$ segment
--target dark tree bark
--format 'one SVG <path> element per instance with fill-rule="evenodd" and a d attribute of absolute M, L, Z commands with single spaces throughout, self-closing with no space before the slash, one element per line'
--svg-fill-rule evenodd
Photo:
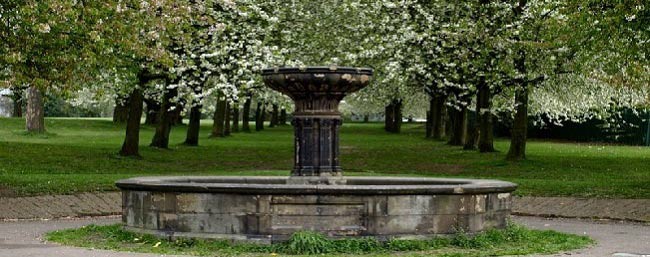
<path fill-rule="evenodd" d="M 285 108 L 282 108 L 280 112 L 279 123 L 279 125 L 283 126 L 287 125 L 287 112 Z"/>
<path fill-rule="evenodd" d="M 129 105 L 125 140 L 124 141 L 121 149 L 119 155 L 127 157 L 140 157 L 139 152 L 139 140 L 140 124 L 142 116 L 143 106 L 143 94 L 140 88 L 136 88 L 131 92 L 130 97 Z M 139 83 L 142 86 L 147 83 L 141 77 Z"/>
<path fill-rule="evenodd" d="M 12 94 L 11 98 L 13 103 L 12 117 L 18 118 L 23 116 L 23 102 L 24 104 L 23 93 L 24 89 L 20 87 L 15 87 L 10 90 L 12 90 Z"/>
<path fill-rule="evenodd" d="M 492 94 L 491 90 L 485 81 L 485 78 L 481 78 L 481 80 L 478 86 L 477 97 L 477 103 L 476 112 L 478 123 L 478 148 L 479 152 L 483 153 L 488 152 L 495 152 L 494 143 L 494 138 L 493 119 L 491 111 L 492 101 Z"/>
<path fill-rule="evenodd" d="M 273 104 L 272 108 L 272 112 L 271 119 L 269 127 L 272 128 L 278 125 L 279 123 L 279 107 L 277 104 Z"/>
<path fill-rule="evenodd" d="M 144 102 L 146 103 L 146 107 L 145 124 L 148 125 L 154 125 L 159 124 L 160 120 L 159 119 L 160 117 L 161 103 L 154 99 L 151 99 L 145 98 Z"/>
<path fill-rule="evenodd" d="M 239 107 L 237 104 L 233 106 L 232 111 L 232 132 L 235 133 L 239 132 L 239 128 L 240 112 Z"/>
<path fill-rule="evenodd" d="M 476 150 L 477 148 L 477 143 L 479 135 L 479 128 L 477 120 L 478 119 L 478 115 L 474 114 L 471 118 L 468 111 L 468 115 L 467 120 L 467 125 L 466 136 L 463 149 L 466 150 Z"/>
<path fill-rule="evenodd" d="M 45 133 L 44 112 L 44 107 L 43 96 L 39 89 L 33 86 L 32 86 L 27 89 L 27 106 L 25 118 L 26 118 L 26 128 L 27 132 L 34 133 Z"/>
<path fill-rule="evenodd" d="M 394 114 L 392 102 L 390 104 L 385 107 L 385 121 L 384 119 L 385 124 L 384 129 L 385 127 L 385 131 L 389 132 L 393 131 L 393 122 L 394 118 L 393 116 Z"/>
<path fill-rule="evenodd" d="M 226 105 L 224 123 L 224 136 L 230 136 L 231 132 L 231 107 L 230 102 L 227 102 Z"/>
<path fill-rule="evenodd" d="M 515 102 L 517 103 L 513 126 L 511 133 L 511 142 L 509 150 L 506 159 L 512 161 L 517 161 L 526 159 L 527 128 L 528 126 L 528 88 L 525 86 L 515 92 Z"/>
<path fill-rule="evenodd" d="M 243 109 L 242 118 L 242 131 L 244 132 L 249 133 L 251 132 L 250 125 L 250 113 L 252 100 L 251 100 L 250 96 L 246 98 Z"/>
<path fill-rule="evenodd" d="M 465 142 L 466 138 L 467 130 L 467 108 L 468 107 L 464 106 L 459 110 L 453 107 L 448 109 L 450 120 L 451 126 L 450 133 L 450 137 L 448 143 L 449 145 L 458 146 L 463 146 Z"/>
<path fill-rule="evenodd" d="M 255 116 L 255 123 L 256 131 L 260 131 L 264 129 L 264 120 L 263 113 L 264 111 L 262 106 L 263 104 L 262 102 L 258 102 L 256 109 Z"/>
<path fill-rule="evenodd" d="M 129 97 L 118 97 L 115 102 L 115 106 L 113 114 L 113 122 L 116 123 L 126 123 L 128 118 L 129 112 Z"/>
<path fill-rule="evenodd" d="M 446 96 L 444 95 L 435 95 L 432 99 L 431 120 L 432 118 L 431 131 L 431 138 L 433 139 L 440 140 L 444 137 L 445 133 L 445 120 L 446 110 L 445 106 Z"/>
<path fill-rule="evenodd" d="M 400 133 L 401 129 L 402 119 L 402 101 L 396 99 L 391 102 L 386 108 L 386 112 L 385 129 L 387 132 L 394 133 Z"/>
<path fill-rule="evenodd" d="M 365 114 L 363 118 L 363 122 L 366 123 L 368 123 L 370 118 L 368 114 Z"/>
<path fill-rule="evenodd" d="M 177 88 L 166 90 L 163 96 L 163 102 L 161 106 L 160 117 L 159 119 L 160 121 L 156 128 L 156 130 L 150 146 L 158 148 L 168 149 L 169 145 L 169 136 L 175 119 L 174 114 L 177 111 L 171 107 L 177 105 L 171 101 L 178 95 Z"/>
<path fill-rule="evenodd" d="M 529 87 L 530 81 L 520 79 L 515 81 L 515 115 L 511 132 L 511 141 L 508 153 L 507 154 L 506 159 L 510 161 L 518 161 L 526 159 L 526 152 L 528 117 Z M 521 49 L 517 52 L 518 56 L 514 60 L 514 66 L 519 74 L 527 74 L 526 59 L 526 54 L 525 50 Z M 527 0 L 519 0 L 518 5 L 514 6 L 513 11 L 517 16 L 523 15 L 524 8 L 527 4 Z M 514 40 L 519 41 L 518 37 Z"/>
<path fill-rule="evenodd" d="M 267 108 L 266 104 L 264 104 L 262 105 L 261 120 L 261 127 L 263 131 L 265 123 L 265 122 L 267 119 Z"/>
<path fill-rule="evenodd" d="M 186 138 L 184 145 L 191 146 L 198 146 L 199 142 L 200 129 L 201 111 L 202 106 L 196 104 L 191 107 L 190 113 L 187 133 Z"/>
<path fill-rule="evenodd" d="M 213 125 L 211 137 L 225 137 L 225 124 L 226 112 L 227 100 L 224 98 L 218 100 L 216 106 L 215 111 L 213 117 Z"/>
<path fill-rule="evenodd" d="M 181 102 L 176 104 L 176 108 L 171 112 L 171 124 L 174 125 L 182 125 L 183 123 L 183 119 L 182 112 L 185 107 L 185 103 L 183 102 Z"/>

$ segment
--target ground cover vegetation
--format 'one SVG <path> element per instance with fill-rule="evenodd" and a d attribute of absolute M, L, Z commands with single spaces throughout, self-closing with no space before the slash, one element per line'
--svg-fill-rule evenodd
<path fill-rule="evenodd" d="M 73 246 L 113 250 L 162 254 L 184 254 L 200 256 L 252 256 L 287 255 L 370 256 L 389 256 L 403 251 L 412 256 L 475 256 L 492 256 L 521 255 L 539 253 L 548 254 L 581 248 L 594 243 L 589 237 L 565 234 L 551 231 L 530 230 L 518 225 L 510 224 L 505 230 L 489 230 L 472 236 L 462 233 L 449 237 L 442 237 L 425 240 L 410 240 L 394 239 L 384 242 L 380 242 L 374 239 L 328 239 L 324 235 L 314 232 L 300 232 L 293 234 L 288 241 L 272 245 L 240 244 L 223 241 L 192 239 L 183 239 L 167 240 L 148 235 L 137 234 L 123 230 L 120 225 L 102 226 L 91 225 L 78 229 L 51 232 L 46 237 L 50 241 Z"/>
<path fill-rule="evenodd" d="M 14 103 L 14 116 L 25 116 L 25 131 L 38 134 L 46 133 L 43 95 L 55 95 L 81 107 L 114 105 L 113 121 L 125 124 L 120 156 L 142 157 L 140 146 L 141 117 L 157 127 L 147 146 L 169 149 L 170 133 L 183 116 L 190 119 L 184 143 L 189 146 L 199 146 L 201 117 L 212 117 L 211 137 L 227 137 L 232 131 L 250 131 L 249 117 L 255 117 L 255 131 L 264 129 L 263 120 L 272 120 L 271 127 L 285 122 L 291 107 L 287 98 L 263 87 L 259 74 L 264 67 L 316 65 L 370 67 L 376 70 L 372 86 L 346 99 L 346 111 L 365 116 L 381 112 L 387 132 L 400 133 L 403 116 L 428 116 L 425 137 L 448 140 L 448 144 L 485 153 L 493 152 L 497 148 L 493 134 L 493 119 L 498 118 L 511 126 L 511 142 L 504 158 L 513 161 L 525 160 L 527 151 L 527 128 L 529 121 L 540 124 L 560 124 L 566 121 L 579 122 L 596 118 L 605 122 L 622 110 L 647 109 L 649 76 L 650 9 L 644 0 L 597 1 L 593 0 L 471 0 L 457 1 L 385 0 L 377 1 L 355 0 L 295 1 L 263 0 L 113 0 L 100 2 L 51 0 L 43 1 L 6 0 L 0 5 L 0 87 L 9 89 Z M 477 114 L 468 119 L 469 110 Z"/>
<path fill-rule="evenodd" d="M 0 184 L 2 195 L 64 194 L 91 191 L 113 191 L 115 180 L 137 176 L 166 175 L 287 175 L 292 166 L 293 151 L 292 128 L 286 125 L 251 133 L 236 133 L 226 138 L 209 139 L 211 123 L 203 121 L 202 146 L 197 148 L 184 145 L 186 125 L 178 125 L 170 136 L 170 150 L 146 147 L 147 142 L 142 142 L 141 159 L 125 158 L 117 154 L 116 148 L 122 143 L 124 126 L 107 119 L 45 119 L 49 132 L 41 135 L 25 134 L 21 118 L 0 119 Z M 482 154 L 449 146 L 443 141 L 432 141 L 424 138 L 425 124 L 405 124 L 400 134 L 386 133 L 380 123 L 355 123 L 345 122 L 341 134 L 341 161 L 346 175 L 359 176 L 415 176 L 493 178 L 516 182 L 521 185 L 515 194 L 533 196 L 566 196 L 612 198 L 650 198 L 650 175 L 647 171 L 647 160 L 650 150 L 644 147 L 556 142 L 531 141 L 529 145 L 529 159 L 523 162 L 510 162 L 503 160 L 510 143 L 505 139 L 496 139 L 494 145 L 497 152 Z M 151 137 L 155 132 L 155 126 L 144 125 L 141 133 L 141 137 Z"/>

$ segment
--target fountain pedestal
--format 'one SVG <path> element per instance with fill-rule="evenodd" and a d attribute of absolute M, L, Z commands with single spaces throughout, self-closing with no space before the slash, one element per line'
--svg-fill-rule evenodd
<path fill-rule="evenodd" d="M 368 85 L 372 74 L 372 70 L 360 68 L 316 67 L 307 68 L 280 68 L 263 70 L 264 83 L 273 89 L 289 96 L 295 102 L 295 110 L 292 123 L 294 127 L 295 139 L 294 146 L 295 150 L 294 165 L 288 184 L 344 184 L 341 167 L 339 163 L 339 129 L 342 124 L 341 114 L 338 110 L 339 103 L 347 94 L 352 93 Z"/>

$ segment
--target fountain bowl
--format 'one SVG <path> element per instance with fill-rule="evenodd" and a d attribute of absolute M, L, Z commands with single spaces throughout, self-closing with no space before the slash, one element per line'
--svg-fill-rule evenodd
<path fill-rule="evenodd" d="M 144 177 L 121 180 L 116 183 L 123 193 L 123 223 L 128 230 L 170 238 L 183 237 L 221 239 L 266 243 L 286 240 L 294 232 L 308 230 L 321 232 L 330 237 L 373 237 L 379 240 L 395 238 L 425 238 L 456 233 L 460 231 L 471 234 L 493 228 L 504 228 L 511 209 L 511 193 L 517 186 L 512 183 L 494 180 L 384 177 L 345 177 L 346 184 L 332 185 L 295 184 L 287 183 L 289 177 Z"/>

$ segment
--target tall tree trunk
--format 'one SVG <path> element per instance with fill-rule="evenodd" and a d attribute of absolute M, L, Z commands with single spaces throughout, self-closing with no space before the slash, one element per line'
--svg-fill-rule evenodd
<path fill-rule="evenodd" d="M 235 104 L 232 109 L 232 132 L 235 133 L 239 132 L 239 126 L 240 114 L 239 105 L 237 104 Z"/>
<path fill-rule="evenodd" d="M 402 121 L 402 100 L 393 100 L 385 109 L 386 112 L 385 129 L 387 132 L 396 133 L 400 133 Z"/>
<path fill-rule="evenodd" d="M 451 123 L 450 136 L 448 143 L 450 145 L 459 146 L 463 146 L 465 142 L 466 138 L 467 130 L 467 107 L 463 106 L 460 110 L 453 108 L 448 109 Z"/>
<path fill-rule="evenodd" d="M 271 128 L 277 126 L 279 123 L 279 107 L 277 104 L 273 104 L 272 109 L 272 113 L 271 117 L 270 126 Z"/>
<path fill-rule="evenodd" d="M 385 131 L 390 132 L 391 132 L 395 129 L 393 128 L 394 124 L 394 107 L 392 101 L 390 104 L 385 107 Z"/>
<path fill-rule="evenodd" d="M 279 123 L 279 125 L 283 126 L 287 125 L 287 112 L 285 108 L 282 108 L 280 112 Z"/>
<path fill-rule="evenodd" d="M 447 106 L 443 104 L 443 106 L 441 110 L 442 111 L 441 130 L 441 139 L 445 138 L 446 136 L 451 135 L 451 127 L 450 108 Z"/>
<path fill-rule="evenodd" d="M 159 119 L 160 121 L 156 128 L 156 130 L 150 146 L 160 148 L 167 149 L 169 146 L 169 138 L 172 126 L 174 123 L 174 113 L 176 112 L 175 108 L 171 108 L 177 104 L 172 102 L 178 93 L 177 88 L 166 90 L 163 96 L 163 102 L 161 106 L 160 117 Z"/>
<path fill-rule="evenodd" d="M 39 89 L 31 85 L 27 90 L 27 106 L 25 118 L 26 118 L 26 128 L 27 132 L 34 133 L 45 133 L 44 112 L 44 105 L 43 98 L 42 94 Z"/>
<path fill-rule="evenodd" d="M 443 95 L 436 94 L 432 99 L 431 107 L 431 138 L 438 140 L 440 140 L 444 137 L 445 131 L 445 106 L 444 104 L 447 96 Z"/>
<path fill-rule="evenodd" d="M 214 115 L 213 118 L 213 125 L 211 137 L 225 137 L 225 123 L 226 111 L 227 101 L 225 98 L 221 99 L 221 96 L 220 98 L 217 102 Z"/>
<path fill-rule="evenodd" d="M 470 117 L 469 112 L 467 112 L 467 125 L 466 136 L 463 149 L 466 150 L 476 150 L 477 148 L 477 143 L 479 135 L 479 122 L 477 121 L 478 117 L 478 115 L 476 114 L 472 116 L 474 117 Z M 477 111 L 478 109 L 478 104 L 477 107 Z"/>
<path fill-rule="evenodd" d="M 129 113 L 129 97 L 117 97 L 115 101 L 115 107 L 113 113 L 113 122 L 116 123 L 123 123 L 127 122 L 128 117 Z"/>
<path fill-rule="evenodd" d="M 479 83 L 477 95 L 477 109 L 476 107 L 479 134 L 478 145 L 479 152 L 483 153 L 488 152 L 495 152 L 494 143 L 494 138 L 493 119 L 491 111 L 492 103 L 492 93 L 484 78 L 482 78 L 480 83 Z"/>
<path fill-rule="evenodd" d="M 148 125 L 155 125 L 159 123 L 161 105 L 157 100 L 153 99 L 149 99 L 145 98 L 144 102 L 146 103 L 146 107 L 145 124 Z"/>
<path fill-rule="evenodd" d="M 224 123 L 224 136 L 230 136 L 231 132 L 231 119 L 232 115 L 230 102 L 227 102 L 226 105 Z"/>
<path fill-rule="evenodd" d="M 140 88 L 135 88 L 131 93 L 129 99 L 130 99 L 129 104 L 126 131 L 126 135 L 121 149 L 119 155 L 127 157 L 140 157 L 139 152 L 139 140 L 140 124 L 142 116 L 143 106 L 143 94 Z M 141 77 L 139 82 L 140 86 L 144 86 L 146 83 Z"/>
<path fill-rule="evenodd" d="M 189 121 L 188 126 L 186 137 L 184 144 L 188 146 L 198 146 L 199 142 L 200 129 L 201 111 L 202 106 L 198 103 L 195 102 L 192 107 L 190 111 Z"/>
<path fill-rule="evenodd" d="M 401 100 L 398 100 L 397 104 L 396 102 L 395 113 L 395 117 L 394 124 L 395 122 L 394 129 L 394 133 L 399 133 L 401 132 L 402 120 L 403 120 L 402 107 L 403 105 Z"/>
<path fill-rule="evenodd" d="M 264 117 L 263 113 L 264 111 L 262 106 L 263 104 L 262 102 L 258 102 L 255 114 L 255 123 L 256 131 L 260 131 L 264 129 Z"/>
<path fill-rule="evenodd" d="M 511 142 L 507 156 L 507 160 L 515 161 L 527 159 L 526 158 L 527 128 L 528 128 L 528 102 L 529 94 L 527 86 L 524 86 L 518 90 L 516 90 L 515 95 L 516 110 L 511 133 Z"/>
<path fill-rule="evenodd" d="M 184 102 L 180 102 L 178 103 L 177 103 L 175 108 L 171 114 L 171 124 L 174 125 L 182 125 L 183 123 L 183 119 L 182 112 L 185 107 L 185 106 Z"/>
<path fill-rule="evenodd" d="M 12 117 L 18 118 L 23 116 L 23 102 L 24 104 L 23 93 L 24 89 L 19 87 L 15 87 L 13 88 L 12 89 L 12 96 L 11 96 L 13 104 Z"/>
<path fill-rule="evenodd" d="M 252 101 L 251 97 L 250 96 L 246 98 L 243 109 L 242 118 L 242 131 L 245 132 L 249 133 L 251 132 L 250 125 L 250 113 Z"/>

